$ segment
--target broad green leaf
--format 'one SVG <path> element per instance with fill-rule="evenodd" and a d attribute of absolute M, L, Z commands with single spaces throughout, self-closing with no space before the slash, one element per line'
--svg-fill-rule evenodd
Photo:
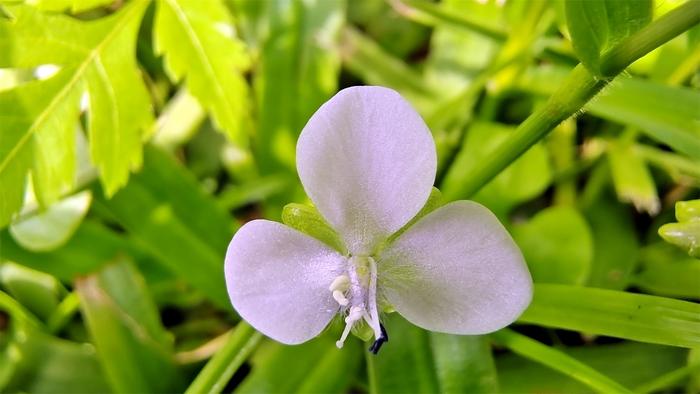
<path fill-rule="evenodd" d="M 236 226 L 227 213 L 219 207 L 214 199 L 204 193 L 196 179 L 169 155 L 154 147 L 146 147 L 144 159 L 144 165 L 141 172 L 134 175 L 128 185 L 109 200 L 96 194 L 96 203 L 105 207 L 139 244 L 143 249 L 153 256 L 169 270 L 206 295 L 219 306 L 229 310 L 230 304 L 223 279 L 223 262 L 226 249 Z M 134 206 L 140 207 L 135 211 Z"/>
<path fill-rule="evenodd" d="M 590 228 L 584 217 L 575 209 L 567 206 L 554 206 L 541 211 L 525 224 L 515 226 L 512 231 L 513 236 L 522 251 L 535 282 L 543 283 L 582 284 L 587 280 L 590 270 L 594 247 Z"/>
<path fill-rule="evenodd" d="M 604 373 L 612 379 L 627 387 L 635 387 L 649 380 L 659 376 L 683 365 L 686 351 L 678 348 L 632 342 L 618 343 L 620 344 L 570 347 L 563 350 L 572 357 L 593 368 Z M 568 376 L 542 365 L 531 362 L 514 354 L 506 354 L 496 359 L 502 392 L 509 393 L 557 393 L 586 394 L 591 392 L 591 388 Z"/>
<path fill-rule="evenodd" d="M 393 313 L 387 316 L 384 322 L 390 341 L 385 344 L 375 358 L 372 354 L 368 354 L 371 358 L 370 369 L 370 387 L 373 387 L 372 374 L 376 382 L 376 393 L 405 393 L 409 392 L 432 393 L 440 392 L 438 377 L 431 349 L 430 336 L 428 332 L 413 325 L 397 314 Z"/>
<path fill-rule="evenodd" d="M 646 164 L 630 144 L 611 143 L 607 152 L 614 186 L 620 200 L 632 203 L 638 211 L 645 211 L 651 215 L 656 215 L 661 208 L 658 193 L 653 179 Z"/>
<path fill-rule="evenodd" d="M 649 0 L 567 0 L 565 4 L 566 19 L 575 51 L 581 61 L 593 74 L 605 76 L 605 70 L 601 70 L 601 57 L 609 50 L 623 39 L 642 28 L 651 21 L 653 2 Z"/>
<path fill-rule="evenodd" d="M 628 285 L 631 274 L 636 266 L 639 244 L 636 233 L 635 223 L 625 206 L 616 201 L 613 197 L 607 198 L 607 196 L 598 200 L 584 211 L 587 220 L 592 231 L 594 251 L 588 286 L 620 290 L 625 289 Z"/>
<path fill-rule="evenodd" d="M 0 371 L 0 390 L 4 392 L 16 392 L 58 394 L 67 393 L 102 393 L 109 392 L 109 387 L 97 359 L 94 346 L 88 344 L 72 342 L 47 335 L 35 328 L 27 328 L 14 329 L 9 343 L 4 349 L 0 349 Z M 3 383 L 2 374 L 8 373 L 7 381 Z M 9 359 L 3 360 L 3 356 L 9 356 Z"/>
<path fill-rule="evenodd" d="M 485 336 L 454 335 L 430 332 L 430 341 L 437 378 L 441 393 L 497 393 L 499 385 L 491 348 Z"/>
<path fill-rule="evenodd" d="M 180 380 L 174 364 L 171 339 L 160 323 L 158 311 L 149 294 L 143 279 L 126 258 L 119 258 L 104 267 L 100 272 L 77 280 L 76 287 L 80 300 L 81 309 L 100 361 L 113 392 L 156 392 L 178 390 Z"/>
<path fill-rule="evenodd" d="M 551 183 L 551 169 L 547 153 L 541 145 L 536 144 L 478 192 L 474 199 L 486 205 L 501 216 L 506 215 L 514 206 L 538 195 Z M 448 171 L 441 185 L 441 189 L 445 195 L 449 195 L 463 183 L 471 172 L 502 143 L 506 140 L 513 131 L 512 127 L 491 123 L 478 122 L 472 125 L 467 132 L 463 146 Z"/>
<path fill-rule="evenodd" d="M 676 217 L 679 223 L 668 223 L 659 228 L 659 234 L 664 240 L 685 250 L 691 256 L 696 257 L 700 257 L 700 200 L 694 200 L 690 201 L 682 201 L 676 203 Z"/>
<path fill-rule="evenodd" d="M 92 196 L 91 191 L 84 191 L 53 203 L 47 207 L 45 211 L 35 211 L 22 216 L 14 223 L 10 225 L 9 230 L 14 239 L 25 248 L 32 251 L 47 251 L 58 247 L 66 243 L 75 232 L 85 216 L 91 204 Z"/>
<path fill-rule="evenodd" d="M 0 263 L 0 287 L 4 288 L 10 295 L 35 315 L 44 321 L 46 321 L 56 308 L 67 291 L 56 278 L 50 275 L 10 262 Z"/>
<path fill-rule="evenodd" d="M 340 60 L 337 48 L 338 35 L 344 20 L 345 1 L 310 0 L 306 1 L 282 1 L 262 2 L 264 19 L 266 29 L 261 38 L 260 59 L 259 69 L 254 78 L 255 92 L 259 108 L 258 141 L 262 142 L 256 148 L 258 163 L 264 176 L 282 171 L 290 172 L 295 170 L 295 149 L 296 139 L 309 118 L 321 105 L 336 92 L 340 67 Z"/>
<path fill-rule="evenodd" d="M 700 299 L 700 259 L 689 257 L 680 250 L 664 243 L 657 243 L 648 246 L 643 249 L 640 256 L 641 264 L 640 270 L 632 277 L 632 283 L 642 289 L 651 293 L 671 297 Z"/>
<path fill-rule="evenodd" d="M 13 19 L 0 18 L 0 52 L 7 54 L 0 59 L 0 67 L 35 67 L 46 64 L 58 66 L 61 70 L 48 80 L 31 82 L 16 89 L 0 93 L 0 118 L 4 118 L 0 144 L 0 185 L 3 195 L 0 211 L 0 226 L 6 224 L 9 218 L 20 206 L 26 172 L 32 167 L 34 187 L 40 202 L 47 204 L 56 199 L 73 181 L 75 162 L 74 126 L 77 120 L 81 96 L 87 91 L 89 109 L 88 124 L 91 157 L 100 172 L 101 181 L 110 195 L 126 183 L 130 170 L 141 165 L 141 134 L 151 123 L 150 100 L 135 61 L 135 39 L 141 16 L 148 2 L 144 0 L 132 2 L 118 12 L 107 17 L 87 22 L 60 15 L 44 14 L 28 6 L 6 7 Z"/>
<path fill-rule="evenodd" d="M 616 337 L 645 342 L 692 348 L 700 346 L 700 304 L 661 297 L 616 291 L 550 284 L 536 284 L 532 303 L 519 320 L 521 322 L 578 331 L 586 333 Z"/>
<path fill-rule="evenodd" d="M 700 112 L 697 107 L 700 100 L 700 92 L 682 87 L 672 87 L 651 81 L 634 78 L 622 78 L 586 106 L 591 113 L 609 120 L 637 127 L 641 131 L 653 139 L 669 146 L 675 150 L 695 159 L 700 159 Z"/>
<path fill-rule="evenodd" d="M 236 145 L 244 147 L 248 145 L 248 137 L 242 128 L 242 123 L 248 120 L 249 112 L 248 88 L 243 73 L 250 64 L 242 42 L 236 36 L 232 18 L 223 3 L 216 1 L 178 0 L 159 0 L 155 20 L 154 35 L 156 52 L 164 56 L 166 70 L 171 79 L 177 82 L 184 81 L 189 92 L 198 99 L 211 115 L 214 121 Z"/>
<path fill-rule="evenodd" d="M 313 206 L 295 203 L 290 203 L 283 208 L 282 215 L 282 221 L 287 225 L 293 228 L 309 235 L 325 243 L 343 254 L 348 253 L 344 243 L 338 234 Z"/>
<path fill-rule="evenodd" d="M 565 374 L 587 385 L 600 393 L 628 393 L 632 392 L 601 373 L 561 351 L 543 344 L 528 337 L 508 329 L 503 329 L 490 335 L 498 343 L 508 348 L 515 353 L 540 363 Z"/>

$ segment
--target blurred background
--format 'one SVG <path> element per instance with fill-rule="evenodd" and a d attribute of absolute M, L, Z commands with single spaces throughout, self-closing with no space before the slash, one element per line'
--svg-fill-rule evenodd
<path fill-rule="evenodd" d="M 696 26 L 639 59 L 571 118 L 564 121 L 475 194 L 464 190 L 471 176 L 513 132 L 563 84 L 585 52 L 586 42 L 609 48 L 685 2 L 673 0 L 598 2 L 599 8 L 577 9 L 564 1 L 522 0 L 365 0 L 0 0 L 0 392 L 74 393 L 83 392 L 303 392 L 321 393 L 496 392 L 700 392 L 700 229 L 700 205 L 676 202 L 700 199 L 700 29 Z M 368 355 L 365 342 L 351 337 L 341 351 L 334 346 L 341 325 L 333 324 L 320 337 L 300 346 L 285 346 L 265 338 L 240 321 L 228 302 L 223 275 L 224 252 L 237 227 L 256 217 L 280 221 L 286 203 L 309 204 L 295 170 L 295 141 L 310 115 L 339 89 L 355 85 L 383 85 L 399 91 L 427 121 L 437 143 L 439 166 L 436 184 L 446 200 L 472 198 L 494 211 L 522 249 L 536 284 L 534 304 L 514 326 L 488 336 L 454 336 L 423 331 L 394 314 L 384 317 L 392 339 L 377 356 Z"/>

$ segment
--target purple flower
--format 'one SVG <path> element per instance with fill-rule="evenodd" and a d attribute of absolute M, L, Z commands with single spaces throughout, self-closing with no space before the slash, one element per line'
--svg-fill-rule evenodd
<path fill-rule="evenodd" d="M 520 251 L 504 228 L 488 209 L 471 201 L 451 202 L 424 216 L 396 238 L 389 239 L 419 212 L 429 197 L 436 173 L 436 153 L 433 139 L 424 121 L 400 95 L 391 89 L 367 86 L 344 89 L 319 108 L 302 131 L 297 144 L 297 168 L 303 186 L 318 210 L 341 237 L 348 252 L 344 254 L 305 234 L 282 224 L 266 220 L 255 220 L 246 224 L 234 235 L 226 254 L 225 273 L 229 296 L 234 307 L 242 317 L 263 334 L 285 344 L 302 343 L 320 334 L 336 314 L 344 316 L 346 327 L 336 346 L 341 347 L 354 325 L 364 322 L 372 329 L 376 342 L 370 350 L 375 351 L 388 338 L 380 321 L 380 310 L 393 309 L 417 326 L 434 331 L 455 334 L 483 334 L 497 330 L 511 323 L 524 311 L 532 298 L 532 280 Z"/>

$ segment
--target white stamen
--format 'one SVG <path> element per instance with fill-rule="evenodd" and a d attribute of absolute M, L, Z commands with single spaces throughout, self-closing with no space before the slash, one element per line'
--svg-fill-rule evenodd
<path fill-rule="evenodd" d="M 375 260 L 368 256 L 352 256 L 349 260 L 347 275 L 341 275 L 335 278 L 330 287 L 334 299 L 342 306 L 352 305 L 347 311 L 346 324 L 340 340 L 336 342 L 336 347 L 341 348 L 355 323 L 364 319 L 372 330 L 376 340 L 382 337 L 382 332 L 377 309 L 377 268 Z"/>
<path fill-rule="evenodd" d="M 333 298 L 337 301 L 339 305 L 343 306 L 347 306 L 349 302 L 349 301 L 340 290 L 334 290 L 332 293 Z"/>
<path fill-rule="evenodd" d="M 375 338 L 376 339 L 380 338 L 382 334 L 378 315 L 376 298 L 377 276 L 377 270 L 376 263 L 373 258 L 369 257 L 370 274 L 369 287 L 368 303 L 370 316 L 372 321 L 368 321 L 374 332 Z"/>
<path fill-rule="evenodd" d="M 346 325 L 340 339 L 336 343 L 337 348 L 342 348 L 346 339 L 350 332 L 354 323 L 358 320 L 364 316 L 362 315 L 367 313 L 362 306 L 354 306 L 351 307 L 347 317 L 345 319 Z"/>
<path fill-rule="evenodd" d="M 330 292 L 331 291 L 339 290 L 341 291 L 345 291 L 349 288 L 350 284 L 350 280 L 348 276 L 346 275 L 339 275 L 339 276 L 335 278 L 329 287 Z"/>

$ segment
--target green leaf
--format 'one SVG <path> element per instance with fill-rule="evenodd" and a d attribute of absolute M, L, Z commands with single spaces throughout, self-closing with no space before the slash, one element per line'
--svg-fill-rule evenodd
<path fill-rule="evenodd" d="M 231 16 L 223 3 L 217 1 L 175 0 L 159 0 L 155 20 L 154 35 L 156 52 L 164 56 L 166 70 L 173 81 L 185 81 L 188 91 L 199 100 L 211 115 L 216 124 L 223 130 L 232 142 L 241 147 L 248 146 L 248 137 L 242 128 L 242 123 L 248 120 L 249 112 L 248 87 L 243 75 L 250 63 L 243 44 L 235 35 L 235 29 Z"/>
<path fill-rule="evenodd" d="M 672 87 L 656 82 L 634 78 L 622 78 L 587 105 L 587 109 L 593 114 L 606 119 L 636 127 L 650 138 L 667 145 L 675 150 L 695 159 L 700 159 L 700 112 L 697 104 L 700 100 L 700 92 L 688 88 L 678 87 Z"/>
<path fill-rule="evenodd" d="M 255 92 L 259 106 L 257 137 L 262 143 L 256 147 L 257 158 L 262 174 L 267 175 L 281 171 L 290 172 L 295 170 L 295 141 L 308 119 L 318 107 L 336 92 L 340 70 L 340 58 L 336 48 L 340 29 L 344 21 L 345 0 L 328 1 L 322 0 L 286 2 L 282 1 L 260 2 L 267 34 L 262 34 L 261 41 L 259 70 L 254 77 Z"/>
<path fill-rule="evenodd" d="M 640 270 L 632 277 L 632 283 L 642 289 L 655 294 L 672 297 L 700 299 L 700 259 L 689 257 L 680 250 L 664 243 L 656 243 L 643 248 L 640 258 L 641 264 Z"/>
<path fill-rule="evenodd" d="M 72 13 L 77 13 L 114 3 L 114 0 L 34 0 L 30 3 L 40 9 L 47 11 L 63 11 L 69 8 Z"/>
<path fill-rule="evenodd" d="M 628 285 L 631 274 L 635 268 L 639 249 L 635 224 L 626 207 L 619 203 L 612 197 L 607 198 L 607 196 L 598 200 L 585 210 L 586 219 L 590 225 L 593 238 L 594 252 L 588 285 L 592 287 L 598 287 L 619 290 L 625 289 Z"/>
<path fill-rule="evenodd" d="M 127 260 L 120 258 L 106 266 L 99 273 L 76 280 L 76 287 L 80 300 L 82 312 L 108 381 L 114 392 L 156 392 L 177 390 L 180 383 L 179 376 L 175 368 L 171 338 L 161 325 L 158 310 L 149 295 L 143 279 Z"/>
<path fill-rule="evenodd" d="M 344 243 L 338 234 L 313 206 L 295 203 L 289 203 L 283 208 L 282 217 L 282 221 L 287 225 L 319 240 L 343 254 L 348 253 Z"/>
<path fill-rule="evenodd" d="M 612 176 L 612 180 L 617 194 L 621 201 L 631 202 L 638 211 L 645 211 L 651 215 L 656 215 L 659 211 L 661 206 L 655 184 L 650 172 L 646 164 L 630 144 L 613 143 L 609 146 L 608 153 L 608 158 Z"/>
<path fill-rule="evenodd" d="M 66 243 L 75 232 L 86 215 L 92 200 L 91 191 L 84 191 L 55 202 L 48 206 L 45 211 L 35 211 L 21 217 L 9 227 L 10 233 L 18 244 L 31 251 L 46 251 L 54 249 Z"/>
<path fill-rule="evenodd" d="M 593 255 L 593 241 L 591 231 L 585 219 L 576 209 L 566 206 L 554 206 L 542 210 L 528 222 L 514 227 L 512 233 L 516 243 L 520 246 L 529 268 L 535 282 L 542 283 L 582 284 L 588 279 Z"/>
<path fill-rule="evenodd" d="M 206 295 L 220 307 L 230 309 L 230 302 L 225 288 L 223 274 L 223 262 L 226 250 L 236 225 L 226 212 L 217 205 L 214 199 L 206 195 L 192 175 L 171 157 L 157 148 L 148 146 L 145 151 L 144 164 L 141 172 L 134 175 L 128 185 L 109 200 L 97 194 L 95 203 L 106 208 L 142 247 L 168 269 L 179 276 Z M 140 207 L 135 211 L 134 206 Z"/>
<path fill-rule="evenodd" d="M 138 249 L 128 243 L 127 240 L 108 229 L 104 225 L 89 221 L 85 221 L 77 230 L 72 238 L 65 244 L 57 249 L 41 252 L 35 252 L 29 251 L 19 245 L 10 235 L 7 230 L 0 232 L 0 243 L 2 247 L 2 258 L 14 261 L 23 265 L 56 277 L 64 282 L 72 282 L 75 277 L 88 274 L 96 270 L 100 265 L 121 253 L 126 253 L 133 256 L 143 257 L 143 252 L 139 253 Z M 154 261 L 150 261 L 151 266 Z"/>
<path fill-rule="evenodd" d="M 109 392 L 109 387 L 97 359 L 94 347 L 88 344 L 77 343 L 50 336 L 34 328 L 19 328 L 14 330 L 9 344 L 0 353 L 0 362 L 3 366 L 0 376 L 0 389 L 4 392 L 16 392 L 58 394 L 65 393 L 102 393 Z M 7 382 L 3 385 L 2 373 L 8 373 Z M 3 359 L 4 355 L 10 359 Z"/>
<path fill-rule="evenodd" d="M 682 201 L 676 203 L 676 216 L 679 223 L 669 223 L 664 225 L 658 230 L 659 234 L 664 240 L 685 250 L 691 256 L 696 257 L 700 257 L 700 200 L 693 200 L 691 201 Z"/>
<path fill-rule="evenodd" d="M 483 203 L 501 216 L 505 215 L 515 206 L 540 194 L 551 183 L 551 168 L 546 150 L 538 143 L 529 150 L 498 175 L 475 196 L 474 200 Z M 469 129 L 462 148 L 447 173 L 441 185 L 443 191 L 447 196 L 464 183 L 469 174 L 482 163 L 484 159 L 491 155 L 498 146 L 509 138 L 513 131 L 512 127 L 491 123 L 480 122 L 472 125 Z"/>
<path fill-rule="evenodd" d="M 389 342 L 383 346 L 380 352 L 376 357 L 370 354 L 374 371 L 370 371 L 376 379 L 375 385 L 377 393 L 405 393 L 410 392 L 433 393 L 440 392 L 437 373 L 430 346 L 430 337 L 428 332 L 413 325 L 397 314 L 393 313 L 387 316 L 383 324 L 386 328 L 389 336 Z M 373 384 L 372 377 L 370 374 L 370 388 Z"/>
<path fill-rule="evenodd" d="M 574 49 L 580 60 L 593 74 L 605 76 L 605 70 L 601 70 L 601 57 L 624 38 L 639 30 L 651 21 L 653 2 L 649 0 L 567 0 L 565 4 L 566 18 Z"/>
<path fill-rule="evenodd" d="M 660 297 L 616 291 L 550 284 L 536 284 L 532 303 L 519 320 L 523 322 L 545 326 L 580 331 L 586 333 L 610 336 L 645 342 L 692 348 L 700 345 L 700 304 Z"/>
<path fill-rule="evenodd" d="M 100 171 L 101 181 L 110 195 L 127 181 L 129 170 L 141 164 L 141 134 L 152 120 L 149 97 L 135 62 L 135 39 L 141 16 L 148 2 L 140 0 L 132 2 L 117 13 L 94 21 L 86 22 L 60 15 L 43 14 L 28 6 L 5 7 L 12 16 L 11 20 L 0 18 L 0 52 L 9 54 L 0 58 L 0 67 L 33 67 L 50 64 L 60 67 L 60 71 L 48 80 L 31 82 L 9 91 L 0 92 L 0 117 L 5 125 L 0 142 L 0 186 L 3 196 L 0 206 L 0 226 L 6 224 L 12 214 L 20 207 L 26 173 L 32 167 L 34 188 L 40 202 L 45 204 L 55 200 L 64 190 L 72 185 L 75 168 L 75 130 L 81 97 L 87 90 L 89 111 L 88 122 L 91 158 Z"/>
<path fill-rule="evenodd" d="M 499 383 L 490 345 L 485 336 L 454 335 L 430 332 L 430 343 L 433 355 L 434 365 L 441 393 L 493 393 L 498 392 Z"/>
<path fill-rule="evenodd" d="M 582 382 L 600 393 L 628 393 L 632 392 L 601 373 L 561 351 L 550 347 L 509 329 L 503 329 L 490 335 L 498 343 L 508 348 L 515 353 L 538 362 Z"/>
<path fill-rule="evenodd" d="M 44 321 L 46 321 L 59 304 L 66 291 L 60 282 L 53 276 L 9 262 L 4 263 L 0 263 L 0 283 L 5 290 L 15 299 L 35 315 Z"/>
<path fill-rule="evenodd" d="M 686 351 L 683 349 L 666 346 L 652 345 L 634 342 L 625 342 L 617 344 L 569 347 L 563 350 L 572 357 L 599 371 L 603 372 L 612 379 L 627 387 L 634 387 L 683 365 Z M 523 358 L 514 354 L 506 354 L 496 359 L 500 379 L 502 392 L 509 393 L 553 393 L 558 392 L 576 394 L 586 394 L 592 392 L 590 387 L 562 373 Z"/>
<path fill-rule="evenodd" d="M 346 392 L 351 382 L 351 378 L 355 375 L 361 360 L 361 350 L 356 341 L 350 341 L 340 350 L 335 347 L 334 339 L 327 335 L 297 346 L 289 346 L 270 341 L 263 344 L 250 361 L 252 370 L 235 390 L 237 394 L 250 393 L 333 392 Z M 326 377 L 331 379 L 324 379 L 323 373 L 329 373 Z M 302 390 L 304 387 L 310 391 Z"/>

